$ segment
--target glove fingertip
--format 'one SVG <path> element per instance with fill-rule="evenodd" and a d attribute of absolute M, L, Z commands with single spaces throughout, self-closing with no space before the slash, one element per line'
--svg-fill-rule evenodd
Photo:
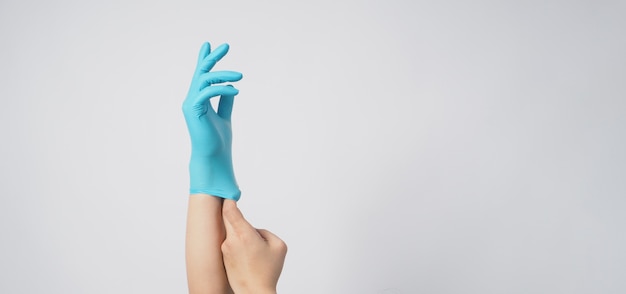
<path fill-rule="evenodd" d="M 198 64 L 210 53 L 211 49 L 210 43 L 206 41 L 202 44 L 199 54 L 198 59 Z"/>
<path fill-rule="evenodd" d="M 234 96 L 238 94 L 239 94 L 239 90 L 232 85 L 228 84 L 230 85 L 226 85 L 227 88 L 228 86 L 227 92 L 229 93 L 225 94 L 229 96 Z"/>

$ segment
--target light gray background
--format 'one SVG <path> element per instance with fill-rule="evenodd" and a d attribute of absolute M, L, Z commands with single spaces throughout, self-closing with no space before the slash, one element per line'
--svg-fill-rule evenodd
<path fill-rule="evenodd" d="M 0 293 L 185 293 L 184 242 L 189 144 L 181 109 L 201 42 L 231 43 L 231 53 L 216 67 L 244 72 L 233 115 L 235 169 L 243 194 L 240 206 L 253 225 L 274 230 L 291 246 L 278 290 L 283 293 L 626 293 L 626 17 L 625 1 L 93 1 L 2 1 L 0 5 Z"/>

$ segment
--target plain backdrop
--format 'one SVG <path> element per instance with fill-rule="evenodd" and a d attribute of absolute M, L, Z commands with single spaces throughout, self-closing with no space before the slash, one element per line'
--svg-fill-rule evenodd
<path fill-rule="evenodd" d="M 279 286 L 279 293 L 403 294 L 436 293 L 626 293 L 626 1 L 397 1 L 33 1 L 1 0 L 0 15 L 0 293 L 185 293 L 184 238 L 190 145 L 181 109 L 202 42 L 229 43 L 232 50 L 216 68 L 243 72 L 233 114 L 235 172 L 243 193 L 239 205 L 253 225 L 272 230 L 286 241 L 290 248 Z"/>

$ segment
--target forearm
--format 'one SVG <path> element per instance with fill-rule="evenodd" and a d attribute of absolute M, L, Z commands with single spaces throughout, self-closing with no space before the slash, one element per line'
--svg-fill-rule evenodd
<path fill-rule="evenodd" d="M 230 289 L 224 268 L 222 258 L 221 245 L 225 237 L 224 225 L 221 213 L 223 199 L 205 194 L 194 194 L 189 196 L 189 200 L 186 239 L 186 261 L 189 291 L 190 294 L 200 294 L 213 293 L 217 294 L 232 293 Z"/>

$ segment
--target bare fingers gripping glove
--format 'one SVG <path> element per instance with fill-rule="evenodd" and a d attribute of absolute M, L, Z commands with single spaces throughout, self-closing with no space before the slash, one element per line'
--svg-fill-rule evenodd
<path fill-rule="evenodd" d="M 206 194 L 238 201 L 241 193 L 238 187 L 233 170 L 231 149 L 232 141 L 231 118 L 234 96 L 238 94 L 238 90 L 230 85 L 215 85 L 227 82 L 236 82 L 242 78 L 242 73 L 231 71 L 211 71 L 215 64 L 228 53 L 229 46 L 224 43 L 211 52 L 210 43 L 204 43 L 201 48 L 197 64 L 188 94 L 183 104 L 183 111 L 190 136 L 192 149 L 189 167 L 190 179 L 190 194 Z M 219 105 L 216 112 L 211 105 L 210 99 L 219 96 Z"/>

